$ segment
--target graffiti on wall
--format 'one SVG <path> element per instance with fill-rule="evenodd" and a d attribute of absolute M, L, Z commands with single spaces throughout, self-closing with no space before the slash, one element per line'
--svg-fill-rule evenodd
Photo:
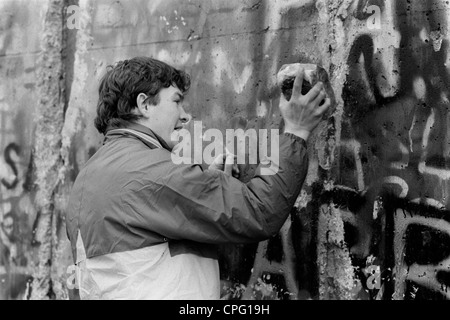
<path fill-rule="evenodd" d="M 339 159 L 333 185 L 327 187 L 322 181 L 305 187 L 298 212 L 294 212 L 277 238 L 259 244 L 251 257 L 254 262 L 242 285 L 235 286 L 230 297 L 235 297 L 237 292 L 245 299 L 266 297 L 280 299 L 320 297 L 326 286 L 318 274 L 323 253 L 317 250 L 320 231 L 315 217 L 325 203 L 337 208 L 337 214 L 344 223 L 345 245 L 335 259 L 342 259 L 340 267 L 355 277 L 336 276 L 351 289 L 349 295 L 328 296 L 328 298 L 379 299 L 449 299 L 448 289 L 450 269 L 448 248 L 449 234 L 449 149 L 448 145 L 449 75 L 449 57 L 447 16 L 450 9 L 443 1 L 430 1 L 420 4 L 403 1 L 393 3 L 382 1 L 355 1 L 352 14 L 359 27 L 349 31 L 353 40 L 348 51 L 348 73 L 343 90 L 343 110 L 341 139 L 339 143 Z M 259 105 L 266 107 L 274 103 L 273 98 L 266 94 Z M 368 18 L 380 19 L 374 25 L 366 24 Z M 289 23 L 289 15 L 281 16 L 281 23 Z M 380 8 L 370 12 L 370 7 Z"/>
<path fill-rule="evenodd" d="M 76 103 L 91 105 L 93 100 L 79 98 L 92 80 L 87 74 L 88 65 L 95 60 L 95 81 L 105 67 L 105 52 L 111 52 L 108 63 L 139 53 L 152 56 L 178 66 L 184 66 L 192 76 L 193 87 L 203 88 L 189 93 L 190 112 L 211 128 L 228 129 L 269 129 L 282 127 L 278 110 L 279 92 L 274 84 L 276 72 L 283 64 L 297 62 L 322 64 L 328 68 L 333 79 L 342 78 L 342 102 L 336 122 L 338 157 L 328 166 L 316 144 L 310 147 L 311 166 L 306 185 L 290 218 L 276 237 L 262 243 L 221 248 L 220 259 L 224 298 L 233 299 L 446 299 L 450 298 L 447 288 L 450 281 L 449 223 L 450 137 L 448 132 L 450 76 L 448 17 L 450 6 L 441 0 L 415 1 L 360 0 L 346 1 L 305 0 L 285 1 L 189 1 L 182 5 L 175 1 L 134 1 L 132 7 L 124 1 L 101 0 L 95 3 L 92 13 L 92 39 L 84 38 L 86 64 L 74 69 Z M 32 203 L 30 144 L 14 126 L 21 118 L 4 92 L 13 90 L 0 84 L 0 262 L 0 298 L 17 298 L 28 280 L 33 224 L 36 218 Z M 12 6 L 1 23 L 0 59 L 14 38 L 10 30 L 15 12 Z M 331 13 L 338 11 L 334 25 L 342 27 L 333 36 L 342 37 L 343 49 L 330 41 L 328 32 L 318 22 L 326 21 Z M 87 141 L 77 141 L 78 162 L 74 161 L 74 172 L 94 151 L 82 144 L 94 139 L 84 137 Z M 83 29 L 76 12 L 70 11 L 67 27 L 72 33 Z M 32 73 L 34 69 L 22 67 L 33 63 L 10 57 L 14 61 L 8 75 L 15 69 Z M 254 167 L 241 168 L 244 183 L 252 176 Z M 322 227 L 338 226 L 339 232 L 331 235 Z M 335 269 L 325 266 L 328 259 L 338 262 Z M 33 84 L 25 82 L 25 88 L 33 90 Z M 8 64 L 1 62 L 0 69 Z"/>
<path fill-rule="evenodd" d="M 18 299 L 23 292 L 29 279 L 29 272 L 28 268 L 29 256 L 30 234 L 29 213 L 33 213 L 33 206 L 27 190 L 29 180 L 28 171 L 29 163 L 26 158 L 26 154 L 18 142 L 18 137 L 14 126 L 17 112 L 12 112 L 6 94 L 6 87 L 2 86 L 0 100 L 0 219 L 0 299 Z"/>
<path fill-rule="evenodd" d="M 29 263 L 31 260 L 30 243 L 31 245 L 30 219 L 33 212 L 33 206 L 28 189 L 27 191 L 29 180 L 27 176 L 28 165 L 24 166 L 21 157 L 21 148 L 15 143 L 10 143 L 5 148 L 3 154 L 0 158 L 1 167 L 0 178 L 0 277 L 0 299 L 21 299 L 30 277 Z M 0 130 L 2 137 L 7 136 L 5 130 L 1 130 L 3 126 Z"/>
<path fill-rule="evenodd" d="M 313 151 L 308 181 L 291 216 L 277 237 L 256 245 L 225 247 L 221 249 L 221 270 L 224 286 L 223 295 L 230 299 L 316 299 L 321 297 L 363 299 L 407 299 L 448 298 L 448 252 L 444 249 L 448 241 L 448 196 L 450 173 L 447 125 L 449 101 L 449 57 L 447 16 L 450 9 L 443 1 L 432 0 L 421 3 L 413 3 L 406 1 L 357 0 L 342 2 L 348 13 L 338 12 L 337 17 L 347 19 L 343 24 L 348 47 L 342 50 L 347 72 L 342 89 L 342 117 L 338 119 L 341 132 L 337 141 L 339 154 L 331 172 L 333 181 L 324 183 L 322 163 L 317 163 L 317 154 Z M 154 51 L 155 57 L 177 65 L 186 66 L 193 76 L 193 83 L 204 90 L 190 93 L 192 112 L 210 126 L 223 129 L 279 128 L 280 119 L 277 109 L 279 95 L 274 85 L 274 74 L 284 63 L 301 62 L 334 65 L 328 61 L 328 44 L 313 43 L 312 39 L 323 36 L 315 25 L 321 14 L 319 6 L 327 1 L 256 1 L 247 4 L 191 1 L 188 6 L 174 9 L 170 3 L 160 2 L 153 4 L 150 12 L 158 18 L 153 32 L 174 40 L 172 44 Z M 326 219 L 328 213 L 346 231 L 336 237 L 333 256 L 346 274 L 333 279 L 325 279 L 319 274 L 324 255 L 331 253 L 322 247 L 320 219 Z M 327 281 L 341 281 L 342 288 L 348 288 L 345 294 L 336 291 L 336 296 L 325 296 Z M 236 18 L 243 32 L 237 33 L 224 23 L 224 16 Z M 252 168 L 244 168 L 243 182 L 252 176 Z M 113 15 L 119 24 L 127 8 Z M 107 35 L 107 26 L 97 36 Z M 177 41 L 181 34 L 189 41 Z M 339 246 L 340 239 L 345 239 L 345 245 Z M 311 43 L 311 49 L 301 44 Z M 331 55 L 335 49 L 329 44 Z"/>
<path fill-rule="evenodd" d="M 444 35 L 447 31 L 448 6 L 440 1 L 413 2 L 398 1 L 391 5 L 380 1 L 362 1 L 365 5 L 376 4 L 385 12 L 391 6 L 389 14 L 395 14 L 395 28 L 400 33 L 400 46 L 394 50 L 387 50 L 376 43 L 377 34 L 375 30 L 357 36 L 352 46 L 348 59 L 349 70 L 343 96 L 345 101 L 343 127 L 339 183 L 352 187 L 359 191 L 365 203 L 355 213 L 357 220 L 357 240 L 351 249 L 355 256 L 355 260 L 375 256 L 381 273 L 382 293 L 377 297 L 387 299 L 432 299 L 448 298 L 449 252 L 445 249 L 448 245 L 449 227 L 448 176 L 450 172 L 448 146 L 449 71 L 446 67 L 449 55 L 448 42 Z M 389 78 L 385 76 L 389 69 L 396 74 Z"/>
<path fill-rule="evenodd" d="M 31 248 L 32 230 L 35 213 L 32 196 L 31 155 L 31 144 L 29 135 L 32 119 L 28 115 L 32 114 L 33 110 L 29 103 L 30 93 L 34 87 L 32 79 L 34 61 L 32 56 L 10 54 L 17 50 L 21 53 L 26 51 L 27 46 L 32 46 L 33 43 L 25 32 L 21 42 L 17 42 L 17 20 L 28 21 L 28 10 L 21 10 L 20 3 L 7 1 L 0 4 L 2 14 L 0 18 L 0 72 L 2 79 L 9 79 L 0 83 L 0 300 L 9 299 L 21 299 L 30 279 Z"/>

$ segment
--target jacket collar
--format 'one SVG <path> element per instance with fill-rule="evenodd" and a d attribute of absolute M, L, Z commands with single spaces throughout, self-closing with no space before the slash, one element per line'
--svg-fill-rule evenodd
<path fill-rule="evenodd" d="M 168 145 L 160 136 L 155 133 L 149 128 L 140 124 L 134 123 L 135 122 L 122 121 L 120 126 L 116 127 L 111 127 L 113 126 L 108 127 L 103 144 L 110 140 L 127 135 L 127 133 L 118 133 L 113 131 L 116 129 L 127 129 L 135 131 L 138 133 L 146 135 L 151 138 L 156 139 L 163 148 L 169 151 L 173 151 Z M 136 135 L 135 137 L 137 138 L 145 144 L 152 149 L 158 147 L 152 144 L 151 144 L 145 139 L 143 139 Z"/>

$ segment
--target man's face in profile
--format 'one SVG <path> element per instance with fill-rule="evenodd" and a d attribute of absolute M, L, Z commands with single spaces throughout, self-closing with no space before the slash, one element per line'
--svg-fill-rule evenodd
<path fill-rule="evenodd" d="M 159 103 L 155 105 L 150 105 L 148 119 L 144 120 L 143 124 L 147 126 L 162 138 L 163 138 L 170 148 L 173 148 L 177 143 L 177 141 L 171 141 L 171 137 L 174 132 L 183 129 L 183 124 L 186 124 L 190 120 L 190 116 L 184 111 L 184 95 L 177 87 L 171 86 L 168 88 L 163 88 L 159 93 Z"/>

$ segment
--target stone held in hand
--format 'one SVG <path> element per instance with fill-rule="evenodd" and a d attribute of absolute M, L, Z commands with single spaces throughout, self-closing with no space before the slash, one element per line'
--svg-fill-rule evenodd
<path fill-rule="evenodd" d="M 322 82 L 328 97 L 331 99 L 332 107 L 330 108 L 331 110 L 335 103 L 335 95 L 330 83 L 328 74 L 326 70 L 322 67 L 315 64 L 307 64 L 296 63 L 290 64 L 283 65 L 277 75 L 277 81 L 278 85 L 281 89 L 283 95 L 288 101 L 291 99 L 294 81 L 297 74 L 300 68 L 304 68 L 304 77 L 302 89 L 302 94 L 305 95 L 312 89 L 317 82 Z M 329 115 L 330 111 L 326 113 Z"/>

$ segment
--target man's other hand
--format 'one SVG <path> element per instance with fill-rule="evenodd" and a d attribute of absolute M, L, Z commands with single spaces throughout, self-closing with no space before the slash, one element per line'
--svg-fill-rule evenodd
<path fill-rule="evenodd" d="M 227 175 L 231 175 L 236 178 L 239 178 L 240 174 L 240 172 L 237 164 L 236 163 L 237 156 L 227 151 L 227 153 L 225 154 L 220 154 L 209 167 L 209 170 L 217 170 L 225 172 Z"/>

